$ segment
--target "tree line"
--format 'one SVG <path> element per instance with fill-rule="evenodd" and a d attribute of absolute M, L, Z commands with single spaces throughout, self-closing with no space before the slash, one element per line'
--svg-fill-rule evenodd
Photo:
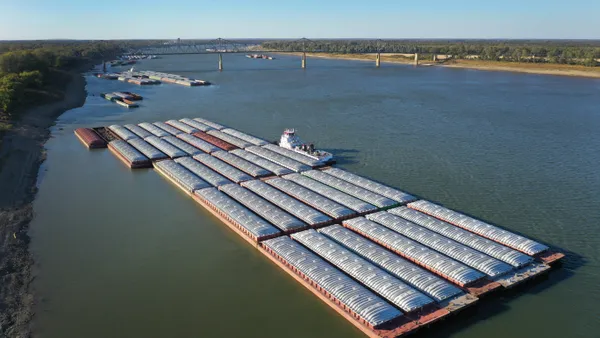
<path fill-rule="evenodd" d="M 64 75 L 64 71 L 72 70 L 78 67 L 107 59 L 113 58 L 122 52 L 126 46 L 122 42 L 86 41 L 19 41 L 15 42 L 0 42 L 0 121 L 9 121 L 15 118 L 20 108 L 30 104 L 32 100 L 40 99 L 40 95 L 30 95 L 43 93 L 44 91 L 56 93 L 68 83 L 70 77 Z"/>
<path fill-rule="evenodd" d="M 386 40 L 300 40 L 294 41 L 281 40 L 277 41 L 265 41 L 261 45 L 264 50 L 317 52 L 336 53 L 374 53 L 381 52 L 414 54 L 412 53 L 450 55 L 454 58 L 460 59 L 467 58 L 476 58 L 484 60 L 520 62 L 532 62 L 566 64 L 576 64 L 590 66 L 597 66 L 600 58 L 600 41 L 576 40 L 572 41 L 554 40 L 543 41 L 539 40 Z"/>

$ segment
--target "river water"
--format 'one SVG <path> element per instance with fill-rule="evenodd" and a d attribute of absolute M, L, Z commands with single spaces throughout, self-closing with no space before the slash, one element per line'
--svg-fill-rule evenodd
<path fill-rule="evenodd" d="M 549 277 L 490 300 L 420 335 L 430 337 L 597 337 L 600 330 L 600 171 L 600 80 L 386 64 L 377 70 L 371 62 L 308 59 L 308 69 L 301 71 L 298 57 L 282 56 L 273 61 L 247 59 L 242 55 L 224 55 L 224 72 L 217 72 L 217 55 L 187 55 L 144 61 L 138 67 L 213 81 L 216 86 L 191 88 L 175 85 L 141 87 L 88 77 L 86 105 L 61 115 L 47 145 L 47 160 L 41 169 L 34 221 L 31 225 L 31 247 L 36 263 L 34 289 L 39 296 L 34 321 L 35 336 L 44 338 L 169 337 L 362 337 L 361 333 L 193 201 L 151 170 L 128 171 L 108 150 L 87 151 L 73 135 L 73 128 L 201 116 L 268 139 L 277 139 L 285 127 L 296 127 L 301 137 L 337 154 L 340 166 L 520 232 L 562 249 L 569 254 L 562 268 L 552 272 Z M 140 109 L 127 110 L 100 98 L 98 93 L 119 90 L 132 90 L 145 96 Z"/>

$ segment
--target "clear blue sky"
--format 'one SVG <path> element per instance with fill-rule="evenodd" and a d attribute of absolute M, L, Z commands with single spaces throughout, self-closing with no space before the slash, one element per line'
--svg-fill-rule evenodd
<path fill-rule="evenodd" d="M 294 0 L 170 0 L 0 0 L 0 40 L 66 38 L 70 39 L 191 38 L 248 38 L 253 37 L 276 38 L 450 38 L 537 38 L 600 39 L 600 0 L 490 0 L 448 0 L 444 1 L 432 0 Z"/>

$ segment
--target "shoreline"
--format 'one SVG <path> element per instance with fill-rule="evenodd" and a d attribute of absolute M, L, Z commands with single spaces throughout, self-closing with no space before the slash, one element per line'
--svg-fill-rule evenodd
<path fill-rule="evenodd" d="M 430 60 L 420 60 L 419 66 L 429 66 L 453 68 L 482 70 L 483 71 L 509 72 L 533 74 L 578 77 L 600 79 L 600 67 L 588 67 L 571 65 L 555 64 L 540 64 L 474 60 L 454 60 L 453 63 L 445 63 L 433 62 Z M 356 61 L 369 62 L 375 63 L 375 54 L 344 54 L 322 53 L 317 54 L 313 53 L 306 53 L 307 58 L 335 59 Z M 409 58 L 400 58 L 392 57 L 383 53 L 381 56 L 381 63 L 402 64 L 414 64 L 413 60 Z M 278 52 L 274 54 L 301 56 L 301 53 L 293 52 Z"/>
<path fill-rule="evenodd" d="M 0 337 L 16 337 L 23 338 L 31 336 L 30 324 L 33 314 L 34 296 L 30 286 L 33 279 L 32 270 L 33 258 L 29 250 L 30 238 L 28 234 L 29 224 L 33 217 L 33 203 L 37 190 L 37 181 L 39 169 L 45 158 L 45 144 L 50 136 L 50 127 L 55 126 L 56 119 L 66 111 L 80 107 L 86 102 L 86 81 L 83 74 L 90 66 L 86 66 L 68 73 L 71 77 L 65 89 L 64 98 L 59 101 L 27 108 L 20 119 L 13 124 L 13 128 L 4 134 L 0 151 L 0 185 L 2 189 L 0 196 Z"/>

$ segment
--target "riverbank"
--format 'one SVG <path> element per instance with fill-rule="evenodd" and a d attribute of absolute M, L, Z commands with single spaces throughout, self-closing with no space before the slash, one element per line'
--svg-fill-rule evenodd
<path fill-rule="evenodd" d="M 429 60 L 420 60 L 419 64 L 423 66 L 436 66 L 454 68 L 475 69 L 489 71 L 502 71 L 526 73 L 565 76 L 581 77 L 600 78 L 600 67 L 588 67 L 577 65 L 551 64 L 545 63 L 525 63 L 494 61 L 478 60 L 454 60 L 446 62 L 436 62 Z M 375 54 L 344 54 L 322 53 L 307 53 L 307 57 L 313 58 L 342 59 L 358 61 L 365 61 L 375 63 Z M 414 58 L 398 54 L 397 55 L 381 54 L 381 63 L 414 64 Z M 298 55 L 302 53 L 279 53 L 277 54 Z"/>
<path fill-rule="evenodd" d="M 32 306 L 35 300 L 29 288 L 33 277 L 31 271 L 33 262 L 29 249 L 28 227 L 33 215 L 33 201 L 37 190 L 36 184 L 39 167 L 45 158 L 44 145 L 50 134 L 49 128 L 55 123 L 56 118 L 66 111 L 83 105 L 87 94 L 85 89 L 86 81 L 80 72 L 90 68 L 87 66 L 68 74 L 71 78 L 65 88 L 63 100 L 32 107 L 25 110 L 20 118 L 3 137 L 0 150 L 0 228 L 0 337 L 30 337 L 29 325 L 32 315 Z"/>

